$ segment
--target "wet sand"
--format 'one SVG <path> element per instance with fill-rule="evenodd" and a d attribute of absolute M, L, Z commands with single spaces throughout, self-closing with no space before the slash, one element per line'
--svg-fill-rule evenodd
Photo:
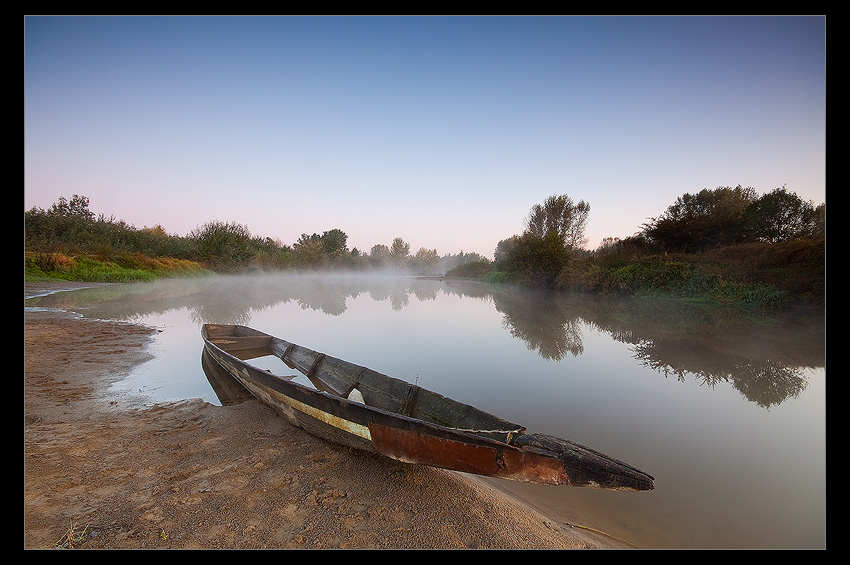
<path fill-rule="evenodd" d="M 259 549 L 264 548 L 325 549 L 559 549 L 628 547 L 595 532 L 553 522 L 527 506 L 475 478 L 443 470 L 400 463 L 387 458 L 331 444 L 287 423 L 258 401 L 251 400 L 235 406 L 219 407 L 195 400 L 149 406 L 126 396 L 109 395 L 108 386 L 124 377 L 133 366 L 150 358 L 146 348 L 155 330 L 144 326 L 83 319 L 64 312 L 24 312 L 25 387 L 24 392 L 24 548 L 56 548 L 71 530 L 80 536 L 74 545 L 81 548 Z M 63 284 L 25 285 L 25 297 L 42 289 L 75 287 Z"/>

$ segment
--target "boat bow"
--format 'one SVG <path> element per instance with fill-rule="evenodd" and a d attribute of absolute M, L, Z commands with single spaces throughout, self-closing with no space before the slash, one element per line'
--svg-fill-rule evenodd
<path fill-rule="evenodd" d="M 589 448 L 571 441 L 556 437 L 537 433 L 517 435 L 512 443 L 529 455 L 533 454 L 546 459 L 559 461 L 563 466 L 551 477 L 549 483 L 614 490 L 644 491 L 655 489 L 654 477 L 632 466 Z"/>

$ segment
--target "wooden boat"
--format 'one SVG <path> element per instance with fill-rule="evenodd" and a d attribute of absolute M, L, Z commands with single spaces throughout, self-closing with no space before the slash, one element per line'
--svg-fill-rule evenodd
<path fill-rule="evenodd" d="M 288 421 L 319 437 L 350 447 L 375 452 L 400 461 L 525 482 L 589 487 L 614 490 L 650 490 L 654 488 L 653 477 L 629 465 L 571 441 L 537 433 L 528 433 L 524 427 L 409 383 L 243 326 L 206 324 L 202 328 L 204 363 L 232 376 L 256 398 L 272 407 Z M 298 376 L 281 376 L 253 365 L 247 361 L 266 355 L 276 356 L 308 378 L 312 386 L 292 380 Z"/>

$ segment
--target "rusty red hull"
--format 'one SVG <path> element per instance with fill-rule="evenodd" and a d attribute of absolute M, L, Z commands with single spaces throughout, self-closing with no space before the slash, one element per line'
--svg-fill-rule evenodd
<path fill-rule="evenodd" d="M 565 473 L 563 463 L 559 460 L 530 453 L 509 445 L 487 445 L 475 444 L 464 441 L 417 434 L 379 425 L 370 425 L 372 441 L 376 451 L 393 458 L 410 463 L 422 464 L 474 474 L 502 478 L 516 481 L 556 485 L 567 485 L 572 483 Z"/>

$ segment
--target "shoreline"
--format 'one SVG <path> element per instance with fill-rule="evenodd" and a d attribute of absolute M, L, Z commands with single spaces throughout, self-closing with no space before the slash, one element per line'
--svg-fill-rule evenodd
<path fill-rule="evenodd" d="M 197 399 L 145 406 L 107 392 L 109 385 L 122 379 L 132 367 L 150 358 L 146 348 L 155 330 L 139 325 L 81 318 L 67 312 L 25 311 L 24 468 L 24 549 L 57 547 L 71 529 L 81 535 L 77 547 L 120 549 L 144 548 L 197 549 L 227 548 L 364 549 L 597 549 L 634 547 L 600 534 L 550 520 L 530 506 L 478 478 L 428 467 L 410 465 L 325 442 L 289 424 L 255 399 L 230 407 L 214 406 Z M 25 296 L 97 285 L 58 283 L 25 283 Z"/>

